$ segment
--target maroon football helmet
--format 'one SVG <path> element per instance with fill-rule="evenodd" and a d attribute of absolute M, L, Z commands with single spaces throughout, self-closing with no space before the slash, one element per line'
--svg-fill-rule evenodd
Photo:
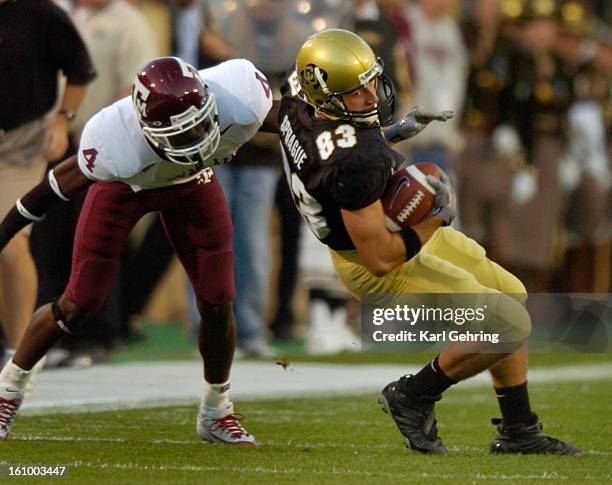
<path fill-rule="evenodd" d="M 217 107 L 214 95 L 194 67 L 177 57 L 161 57 L 148 62 L 137 74 L 132 87 L 132 98 L 144 136 L 157 149 L 163 152 L 170 161 L 182 165 L 205 164 L 218 147 L 220 136 Z"/>

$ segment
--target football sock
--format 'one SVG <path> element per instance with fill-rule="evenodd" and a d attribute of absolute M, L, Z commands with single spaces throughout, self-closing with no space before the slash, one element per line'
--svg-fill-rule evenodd
<path fill-rule="evenodd" d="M 457 382 L 447 376 L 438 364 L 438 356 L 425 366 L 416 374 L 409 379 L 405 380 L 405 391 L 414 394 L 430 396 L 436 396 L 442 393 Z"/>
<path fill-rule="evenodd" d="M 224 383 L 216 384 L 211 384 L 204 380 L 203 385 L 202 403 L 205 407 L 215 409 L 222 411 L 228 408 L 230 404 L 229 397 L 230 382 L 228 381 Z"/>
<path fill-rule="evenodd" d="M 495 388 L 495 390 L 502 416 L 504 424 L 511 425 L 522 423 L 532 425 L 537 422 L 537 416 L 531 411 L 527 386 L 527 381 L 520 385 L 501 388 Z"/>
<path fill-rule="evenodd" d="M 0 373 L 0 381 L 3 385 L 13 387 L 21 391 L 24 390 L 28 382 L 31 372 L 22 369 L 13 363 L 10 359 Z"/>

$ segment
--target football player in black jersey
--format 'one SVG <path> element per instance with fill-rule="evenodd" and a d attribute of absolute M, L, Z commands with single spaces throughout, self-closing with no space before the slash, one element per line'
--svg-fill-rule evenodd
<path fill-rule="evenodd" d="M 453 215 L 453 190 L 448 180 L 428 179 L 437 192 L 433 215 L 414 226 L 393 234 L 387 230 L 381 200 L 387 182 L 402 158 L 389 145 L 417 135 L 432 120 L 444 121 L 453 115 L 449 112 L 433 113 L 417 108 L 395 123 L 387 124 L 392 113 L 393 93 L 382 67 L 367 43 L 357 35 L 344 30 L 325 30 L 308 38 L 298 53 L 294 70 L 290 72 L 282 91 L 277 120 L 283 151 L 285 172 L 297 207 L 311 230 L 330 250 L 336 271 L 343 284 L 358 298 L 366 294 L 447 293 L 471 294 L 489 303 L 495 328 L 511 346 L 511 352 L 466 353 L 451 345 L 415 375 L 405 376 L 383 388 L 380 402 L 391 415 L 409 448 L 425 453 L 445 454 L 448 450 L 437 435 L 434 404 L 451 385 L 488 369 L 491 374 L 503 418 L 495 421 L 497 433 L 490 450 L 496 453 L 540 453 L 575 454 L 581 452 L 577 448 L 545 434 L 537 416 L 530 407 L 527 389 L 527 356 L 525 342 L 531 331 L 530 317 L 523 305 L 527 295 L 524 286 L 516 277 L 487 258 L 483 248 L 450 225 Z"/>

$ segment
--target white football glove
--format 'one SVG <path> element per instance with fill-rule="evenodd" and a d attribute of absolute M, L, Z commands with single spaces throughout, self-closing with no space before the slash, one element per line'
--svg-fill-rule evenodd
<path fill-rule="evenodd" d="M 434 206 L 434 208 L 431 215 L 435 215 L 443 218 L 446 225 L 450 225 L 455 217 L 456 213 L 456 199 L 455 192 L 449 177 L 443 172 L 440 178 L 431 175 L 427 175 L 426 180 L 436 191 Z"/>
<path fill-rule="evenodd" d="M 443 111 L 431 111 L 424 108 L 415 107 L 401 119 L 383 128 L 383 131 L 387 140 L 392 143 L 396 143 L 413 137 L 420 133 L 431 121 L 446 121 L 450 119 L 454 116 L 454 112 L 449 110 Z"/>

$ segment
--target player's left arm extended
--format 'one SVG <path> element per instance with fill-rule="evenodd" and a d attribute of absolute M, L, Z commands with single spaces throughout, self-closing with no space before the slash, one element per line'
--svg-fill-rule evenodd
<path fill-rule="evenodd" d="M 85 176 L 79 169 L 76 156 L 72 156 L 64 161 L 49 172 L 40 183 L 20 198 L 7 214 L 0 224 L 0 251 L 5 247 L 15 234 L 30 223 L 40 221 L 49 209 L 61 201 L 67 201 L 75 194 L 94 182 Z"/>
<path fill-rule="evenodd" d="M 272 106 L 259 130 L 263 132 L 270 133 L 278 134 L 279 132 L 277 124 L 277 118 L 280 100 L 273 100 Z"/>
<path fill-rule="evenodd" d="M 431 111 L 424 108 L 415 107 L 399 120 L 386 126 L 382 130 L 388 143 L 394 144 L 413 137 L 420 133 L 430 122 L 435 121 L 445 122 L 454 116 L 453 111 Z"/>

